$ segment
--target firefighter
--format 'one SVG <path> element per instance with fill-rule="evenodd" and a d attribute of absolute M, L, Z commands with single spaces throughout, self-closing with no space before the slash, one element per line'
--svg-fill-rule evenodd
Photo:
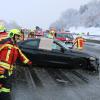
<path fill-rule="evenodd" d="M 7 38 L 8 34 L 6 31 L 6 28 L 2 25 L 0 25 L 0 41 L 6 38 Z"/>
<path fill-rule="evenodd" d="M 74 45 L 78 48 L 76 49 L 82 50 L 84 48 L 84 44 L 85 40 L 81 35 L 78 35 L 78 38 L 77 36 L 74 42 Z"/>
<path fill-rule="evenodd" d="M 35 38 L 35 30 L 32 30 L 31 28 L 29 35 L 28 33 L 28 38 Z"/>
<path fill-rule="evenodd" d="M 19 58 L 23 63 L 31 65 L 33 63 L 26 57 L 25 56 L 21 51 L 16 44 L 16 43 L 19 39 L 21 34 L 20 32 L 21 31 L 17 29 L 13 29 L 9 31 L 9 37 L 11 37 L 4 40 L 5 42 L 0 49 L 0 94 L 9 94 L 11 90 L 11 82 L 10 82 L 12 74 L 13 74 L 13 70 L 15 67 L 13 66 L 17 58 Z"/>
<path fill-rule="evenodd" d="M 51 30 L 48 34 L 48 38 L 54 39 L 55 37 L 56 32 L 52 30 L 52 32 Z"/>

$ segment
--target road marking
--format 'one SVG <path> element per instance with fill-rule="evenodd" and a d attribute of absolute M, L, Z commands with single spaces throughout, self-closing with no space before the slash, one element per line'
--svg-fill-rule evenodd
<path fill-rule="evenodd" d="M 68 83 L 68 81 L 60 79 L 56 79 L 56 81 L 64 83 Z"/>

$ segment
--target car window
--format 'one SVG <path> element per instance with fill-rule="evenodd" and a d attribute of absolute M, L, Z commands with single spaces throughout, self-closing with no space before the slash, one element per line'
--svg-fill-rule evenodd
<path fill-rule="evenodd" d="M 38 48 L 39 44 L 39 40 L 31 40 L 33 41 L 28 41 L 23 44 L 30 47 L 34 47 Z"/>

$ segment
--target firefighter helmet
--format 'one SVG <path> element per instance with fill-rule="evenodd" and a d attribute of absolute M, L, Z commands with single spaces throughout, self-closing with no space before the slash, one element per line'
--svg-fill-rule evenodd
<path fill-rule="evenodd" d="M 17 35 L 21 36 L 21 33 L 19 29 L 13 29 L 9 31 L 9 37 L 11 38 L 15 36 L 13 35 Z"/>
<path fill-rule="evenodd" d="M 55 31 L 50 31 L 51 34 L 55 34 Z"/>
<path fill-rule="evenodd" d="M 0 25 L 0 32 L 4 32 L 6 29 L 3 25 Z"/>

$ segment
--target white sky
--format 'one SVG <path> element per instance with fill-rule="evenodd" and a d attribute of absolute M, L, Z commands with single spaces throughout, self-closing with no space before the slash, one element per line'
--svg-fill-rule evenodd
<path fill-rule="evenodd" d="M 83 5 L 87 3 L 92 0 L 1 0 L 0 5 L 0 19 L 4 19 L 5 20 L 8 22 L 14 20 L 20 25 L 24 27 L 29 27 L 27 28 L 33 27 L 37 25 L 44 28 L 48 28 L 51 23 L 57 20 L 61 16 L 62 12 L 63 12 L 68 9 L 71 8 L 79 9 L 80 5 Z"/>

